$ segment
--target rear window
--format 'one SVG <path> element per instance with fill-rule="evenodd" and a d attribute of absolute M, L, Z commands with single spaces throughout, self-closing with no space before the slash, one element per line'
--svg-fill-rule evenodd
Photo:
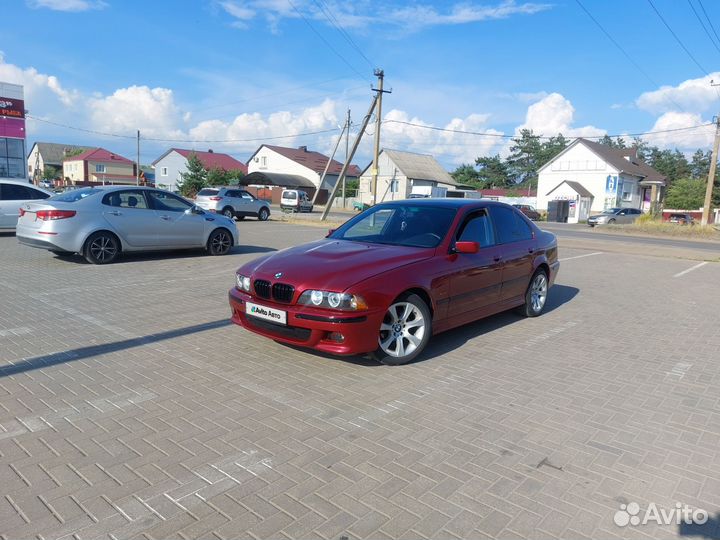
<path fill-rule="evenodd" d="M 288 192 L 283 192 L 282 197 L 282 198 L 291 200 L 295 200 L 297 197 L 297 196 L 296 192 L 292 191 L 286 191 Z"/>
<path fill-rule="evenodd" d="M 92 188 L 83 188 L 68 191 L 55 195 L 49 198 L 48 201 L 69 202 L 76 202 L 89 196 L 91 196 L 99 192 L 100 190 Z"/>
<path fill-rule="evenodd" d="M 197 194 L 199 196 L 211 196 L 216 195 L 220 192 L 219 191 L 218 189 L 211 189 L 205 188 L 200 190 Z"/>

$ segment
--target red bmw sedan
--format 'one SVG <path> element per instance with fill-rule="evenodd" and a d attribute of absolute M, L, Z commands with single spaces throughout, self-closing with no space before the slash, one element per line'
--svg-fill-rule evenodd
<path fill-rule="evenodd" d="M 492 201 L 461 199 L 412 199 L 378 204 L 354 217 L 321 240 L 266 255 L 240 267 L 236 273 L 236 285 L 229 293 L 233 322 L 253 332 L 281 342 L 338 355 L 370 354 L 384 364 L 397 365 L 409 362 L 421 354 L 432 335 L 515 307 L 528 318 L 541 315 L 559 268 L 556 237 L 540 229 L 518 210 L 508 205 Z"/>

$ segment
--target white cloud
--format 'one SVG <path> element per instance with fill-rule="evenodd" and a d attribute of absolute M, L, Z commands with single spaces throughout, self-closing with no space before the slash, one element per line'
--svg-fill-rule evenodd
<path fill-rule="evenodd" d="M 286 0 L 249 0 L 241 3 L 233 0 L 226 0 L 219 3 L 225 12 L 235 18 L 233 26 L 245 27 L 249 21 L 257 17 L 264 17 L 275 30 L 278 21 L 284 18 L 296 18 L 305 17 L 331 26 L 340 23 L 343 27 L 350 28 L 366 29 L 372 26 L 387 25 L 408 31 L 416 31 L 431 27 L 474 23 L 488 20 L 503 19 L 518 15 L 530 15 L 550 9 L 553 5 L 545 3 L 519 2 L 515 0 L 504 0 L 495 5 L 486 5 L 469 2 L 456 3 L 446 10 L 440 11 L 430 4 L 419 4 L 408 6 L 390 5 L 364 1 L 352 3 L 325 2 L 323 7 L 316 2 L 294 0 L 292 4 Z"/>
<path fill-rule="evenodd" d="M 713 125 L 707 125 L 703 127 L 689 130 L 682 129 L 693 126 L 700 126 L 709 122 L 703 119 L 700 114 L 681 112 L 667 112 L 659 117 L 650 131 L 664 131 L 664 133 L 656 133 L 642 137 L 650 144 L 663 148 L 676 148 L 686 152 L 690 152 L 700 148 L 706 149 L 711 147 L 715 129 Z M 667 131 L 680 129 L 683 131 Z"/>
<path fill-rule="evenodd" d="M 560 133 L 566 137 L 576 137 L 599 136 L 606 134 L 606 130 L 593 126 L 573 127 L 575 110 L 570 101 L 558 93 L 552 93 L 528 107 L 525 123 L 516 129 L 517 134 L 522 129 L 532 129 L 535 135 L 554 136 Z"/>
<path fill-rule="evenodd" d="M 78 96 L 78 92 L 66 90 L 55 76 L 40 73 L 34 68 L 28 68 L 24 69 L 12 64 L 6 63 L 2 54 L 0 54 L 0 80 L 10 83 L 24 86 L 25 96 L 25 100 L 28 104 L 27 107 L 32 113 L 33 109 L 32 105 L 33 101 L 38 101 L 42 102 L 54 98 L 59 100 L 62 105 L 67 106 L 71 106 Z"/>
<path fill-rule="evenodd" d="M 107 7 L 107 3 L 101 0 L 27 0 L 27 5 L 34 9 L 46 8 L 56 11 L 75 12 L 79 12 L 98 9 L 103 9 Z"/>
<path fill-rule="evenodd" d="M 688 112 L 707 112 L 716 107 L 719 95 L 718 88 L 711 86 L 711 79 L 720 84 L 720 72 L 715 72 L 705 77 L 687 80 L 676 86 L 664 86 L 657 90 L 643 93 L 636 101 L 636 105 L 641 109 L 654 114 L 680 110 Z"/>

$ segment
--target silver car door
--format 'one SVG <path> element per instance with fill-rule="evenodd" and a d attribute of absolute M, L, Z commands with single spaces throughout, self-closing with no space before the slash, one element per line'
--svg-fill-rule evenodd
<path fill-rule="evenodd" d="M 142 190 L 130 190 L 114 191 L 105 195 L 102 200 L 102 215 L 116 233 L 123 239 L 124 243 L 133 248 L 150 248 L 157 245 L 158 226 L 156 213 L 150 208 Z"/>
<path fill-rule="evenodd" d="M 0 186 L 0 229 L 13 229 L 16 227 L 19 214 L 19 209 L 22 203 L 34 200 L 45 199 L 50 196 L 45 193 L 31 187 L 8 183 L 2 183 Z"/>
<path fill-rule="evenodd" d="M 204 247 L 205 243 L 206 214 L 200 215 L 191 212 L 193 205 L 187 201 L 170 193 L 159 190 L 147 190 L 151 205 L 157 214 L 158 220 L 158 237 L 159 247 L 176 248 Z"/>

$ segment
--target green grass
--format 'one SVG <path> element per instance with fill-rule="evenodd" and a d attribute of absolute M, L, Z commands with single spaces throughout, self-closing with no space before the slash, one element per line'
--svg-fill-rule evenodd
<path fill-rule="evenodd" d="M 663 222 L 658 219 L 647 218 L 644 214 L 632 224 L 622 225 L 607 225 L 607 229 L 629 233 L 639 233 L 658 236 L 666 236 L 679 238 L 713 240 L 720 240 L 720 231 L 715 226 L 687 225 L 682 225 L 665 222 Z"/>

